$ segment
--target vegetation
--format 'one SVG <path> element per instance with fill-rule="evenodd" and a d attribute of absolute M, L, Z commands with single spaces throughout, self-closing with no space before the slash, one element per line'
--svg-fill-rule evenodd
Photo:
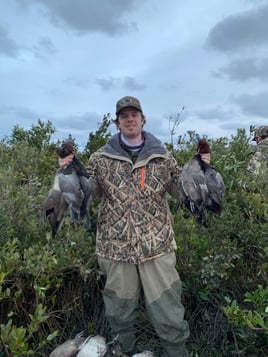
<path fill-rule="evenodd" d="M 0 143 L 0 190 L 1 194 L 0 211 L 0 356 L 47 356 L 54 347 L 82 331 L 85 335 L 93 333 L 108 334 L 101 294 L 103 279 L 96 264 L 95 249 L 95 228 L 97 203 L 91 209 L 93 225 L 89 232 L 83 225 L 73 225 L 67 218 L 64 226 L 57 236 L 53 239 L 48 225 L 40 226 L 39 219 L 40 206 L 50 188 L 57 166 L 56 145 L 51 139 L 55 129 L 51 122 L 44 123 L 40 120 L 28 131 L 15 126 L 10 139 L 4 137 Z M 190 324 L 191 334 L 188 345 L 192 356 L 198 357 L 247 356 L 268 356 L 268 275 L 268 189 L 266 177 L 251 178 L 246 170 L 251 147 L 244 130 L 238 129 L 237 134 L 230 139 L 224 138 L 209 140 L 212 151 L 212 163 L 222 175 L 226 186 L 226 193 L 224 211 L 220 218 L 208 213 L 205 222 L 202 226 L 184 210 L 178 209 L 175 202 L 170 202 L 174 217 L 174 225 L 177 243 L 177 266 L 184 285 L 184 304 L 186 308 L 186 316 Z M 77 154 L 86 165 L 88 156 L 104 143 L 109 137 L 110 116 L 106 114 L 98 130 L 89 134 L 89 139 L 84 151 Z M 196 139 L 195 132 L 189 132 L 179 139 L 175 146 L 168 144 L 181 166 L 194 154 Z M 144 312 L 138 322 L 138 344 L 144 348 L 159 347 L 157 338 Z"/>

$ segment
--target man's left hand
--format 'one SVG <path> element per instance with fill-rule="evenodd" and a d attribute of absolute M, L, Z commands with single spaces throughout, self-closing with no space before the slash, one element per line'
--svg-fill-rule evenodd
<path fill-rule="evenodd" d="M 202 161 L 203 161 L 207 164 L 210 164 L 211 158 L 211 157 L 210 153 L 203 153 L 205 154 L 200 154 Z"/>

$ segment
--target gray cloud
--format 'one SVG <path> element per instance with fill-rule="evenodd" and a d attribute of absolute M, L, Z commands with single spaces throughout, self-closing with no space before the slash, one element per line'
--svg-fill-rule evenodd
<path fill-rule="evenodd" d="M 122 84 L 123 87 L 128 90 L 142 90 L 146 88 L 146 85 L 140 83 L 134 78 L 130 76 L 126 76 L 121 79 L 109 76 L 108 77 L 98 78 L 94 82 L 99 86 L 100 86 L 103 91 L 107 91 L 115 88 L 118 84 Z"/>
<path fill-rule="evenodd" d="M 59 120 L 57 120 L 57 136 L 62 140 L 66 138 L 70 135 L 75 139 L 77 143 L 80 143 L 82 150 L 87 142 L 89 133 L 97 130 L 103 119 L 103 115 L 99 114 L 95 112 L 86 112 L 80 115 L 70 115 L 63 117 Z M 109 128 L 112 130 L 114 128 Z M 52 122 L 53 124 L 53 119 Z"/>
<path fill-rule="evenodd" d="M 237 121 L 233 120 L 235 121 L 228 121 L 224 122 L 220 125 L 220 129 L 221 128 L 225 130 L 236 130 L 237 128 L 241 128 L 245 126 L 243 125 L 241 125 L 241 121 Z M 234 117 L 233 119 L 235 119 Z"/>
<path fill-rule="evenodd" d="M 268 57 L 260 59 L 252 58 L 241 58 L 230 61 L 227 66 L 221 68 L 217 71 L 212 72 L 212 75 L 216 77 L 227 77 L 232 80 L 235 80 L 243 82 L 252 79 L 256 78 L 262 81 L 266 81 L 268 76 Z"/>
<path fill-rule="evenodd" d="M 142 90 L 146 88 L 146 85 L 142 84 L 137 82 L 135 78 L 128 76 L 126 76 L 123 80 L 124 87 L 128 90 Z"/>
<path fill-rule="evenodd" d="M 255 95 L 243 94 L 239 96 L 231 96 L 230 98 L 230 102 L 235 104 L 239 106 L 242 111 L 247 114 L 256 116 L 256 115 L 264 117 L 268 117 L 268 108 L 267 104 L 268 100 L 268 91 L 264 91 L 266 92 L 261 92 Z"/>
<path fill-rule="evenodd" d="M 106 78 L 97 78 L 95 82 L 96 82 L 96 84 L 100 86 L 102 90 L 106 91 L 114 88 L 115 85 L 118 81 L 118 79 L 113 77 L 110 77 L 110 76 Z"/>
<path fill-rule="evenodd" d="M 80 115 L 71 115 L 63 117 L 59 120 L 58 121 L 57 119 L 59 128 L 63 129 L 64 128 L 82 130 L 91 126 L 97 127 L 97 123 L 102 121 L 102 116 L 99 114 L 95 112 L 86 112 Z"/>
<path fill-rule="evenodd" d="M 38 119 L 40 119 L 40 115 L 36 112 L 27 107 L 22 106 L 10 105 L 2 105 L 0 108 L 0 131 L 2 136 L 10 137 L 15 126 L 17 126 L 29 129 L 34 124 L 32 123 L 37 123 Z"/>
<path fill-rule="evenodd" d="M 239 51 L 242 49 L 252 48 L 260 45 L 267 46 L 268 40 L 268 3 L 257 7 L 255 7 L 251 10 L 246 11 L 227 17 L 223 20 L 217 23 L 210 31 L 207 39 L 205 45 L 210 48 L 225 52 L 233 51 L 234 52 Z"/>
<path fill-rule="evenodd" d="M 215 137 L 231 134 L 236 126 L 240 127 L 245 120 L 266 120 L 258 114 L 267 112 L 265 107 L 268 97 L 263 93 L 263 105 L 258 98 L 260 90 L 267 91 L 268 56 L 267 39 L 267 1 L 247 0 L 232 2 L 226 0 L 197 2 L 193 0 L 186 2 L 171 0 L 157 2 L 150 0 L 11 0 L 3 2 L 0 15 L 0 46 L 0 55 L 3 63 L 1 67 L 0 128 L 3 136 L 15 123 L 27 128 L 39 118 L 56 124 L 57 137 L 66 137 L 70 132 L 82 142 L 102 119 L 103 112 L 114 111 L 115 101 L 123 95 L 137 95 L 142 102 L 147 119 L 146 127 L 165 141 L 170 141 L 169 122 L 167 112 L 175 113 L 184 105 L 188 108 L 182 115 L 183 120 L 178 129 L 178 133 L 183 134 L 189 130 Z M 206 39 L 208 47 L 220 50 L 214 54 L 201 47 Z M 233 14 L 224 19 L 223 14 Z M 243 93 L 252 95 L 247 97 Z"/>
<path fill-rule="evenodd" d="M 79 33 L 98 32 L 113 35 L 127 32 L 136 29 L 136 25 L 124 19 L 124 16 L 134 9 L 135 0 L 100 0 L 96 1 L 80 0 L 72 1 L 74 0 L 28 0 L 28 2 L 24 1 L 24 5 L 36 5 L 38 2 L 44 6 L 47 10 L 50 18 L 53 23 L 58 26 L 62 26 L 66 28 L 66 25 Z"/>
<path fill-rule="evenodd" d="M 56 49 L 52 41 L 47 37 L 43 37 L 39 39 L 37 45 L 36 44 L 33 48 L 33 51 L 36 57 L 41 58 L 45 55 L 43 54 L 52 54 L 56 53 Z"/>
<path fill-rule="evenodd" d="M 94 80 L 94 81 L 90 79 L 86 78 L 82 78 L 70 77 L 66 78 L 63 82 L 65 83 L 69 83 L 77 87 L 84 88 L 88 88 L 93 82 L 99 86 L 103 91 L 107 91 L 114 88 L 117 82 L 119 82 L 119 79 L 109 76 L 107 77 L 101 77 Z"/>
<path fill-rule="evenodd" d="M 83 88 L 87 88 L 90 85 L 91 81 L 91 80 L 82 78 L 84 79 L 82 79 L 73 77 L 69 77 L 67 78 L 62 82 L 65 83 L 70 83 L 77 87 Z"/>
<path fill-rule="evenodd" d="M 243 0 L 246 2 L 257 4 L 263 3 L 267 3 L 267 0 Z"/>
<path fill-rule="evenodd" d="M 196 112 L 196 116 L 197 115 L 199 119 L 204 120 L 209 120 L 211 121 L 216 120 L 229 119 L 230 117 L 230 113 L 226 111 L 227 110 L 222 108 L 222 107 L 217 107 L 213 108 L 210 108 L 201 110 Z"/>
<path fill-rule="evenodd" d="M 37 113 L 28 108 L 19 106 L 15 106 L 9 105 L 11 106 L 1 106 L 0 109 L 0 117 L 5 118 L 5 116 L 12 114 L 13 116 L 13 114 L 22 119 L 27 119 L 31 120 L 32 119 L 37 119 L 39 118 Z"/>
<path fill-rule="evenodd" d="M 9 57 L 13 57 L 15 58 L 18 56 L 19 52 L 19 47 L 15 41 L 8 36 L 8 32 L 0 23 L 0 54 L 3 54 Z"/>

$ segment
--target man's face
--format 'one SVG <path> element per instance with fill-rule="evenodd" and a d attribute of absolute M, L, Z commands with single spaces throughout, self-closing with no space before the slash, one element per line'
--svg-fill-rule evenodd
<path fill-rule="evenodd" d="M 260 136 L 256 136 L 255 138 L 255 142 L 258 144 L 261 140 L 262 142 L 262 138 Z"/>
<path fill-rule="evenodd" d="M 134 108 L 129 107 L 129 108 L 122 109 L 118 117 L 118 127 L 123 135 L 125 137 L 131 139 L 135 138 L 139 136 L 140 136 L 144 122 L 144 119 L 141 112 Z"/>

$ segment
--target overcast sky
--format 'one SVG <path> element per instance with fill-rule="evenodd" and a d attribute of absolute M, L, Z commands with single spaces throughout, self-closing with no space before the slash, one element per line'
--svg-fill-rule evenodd
<path fill-rule="evenodd" d="M 192 129 L 202 136 L 206 134 L 209 138 L 230 137 L 236 134 L 238 128 L 245 128 L 249 134 L 249 126 L 268 124 L 268 0 L 74 0 L 0 0 L 0 137 L 10 136 L 15 125 L 28 129 L 40 119 L 46 123 L 49 119 L 56 129 L 56 138 L 61 140 L 72 134 L 81 148 L 86 144 L 89 132 L 96 130 L 105 113 L 111 113 L 114 118 L 115 102 L 124 95 L 131 95 L 140 98 L 147 121 L 145 128 L 166 142 L 170 142 L 170 131 L 169 118 L 179 113 L 181 122 L 176 131 L 176 137 Z"/>

